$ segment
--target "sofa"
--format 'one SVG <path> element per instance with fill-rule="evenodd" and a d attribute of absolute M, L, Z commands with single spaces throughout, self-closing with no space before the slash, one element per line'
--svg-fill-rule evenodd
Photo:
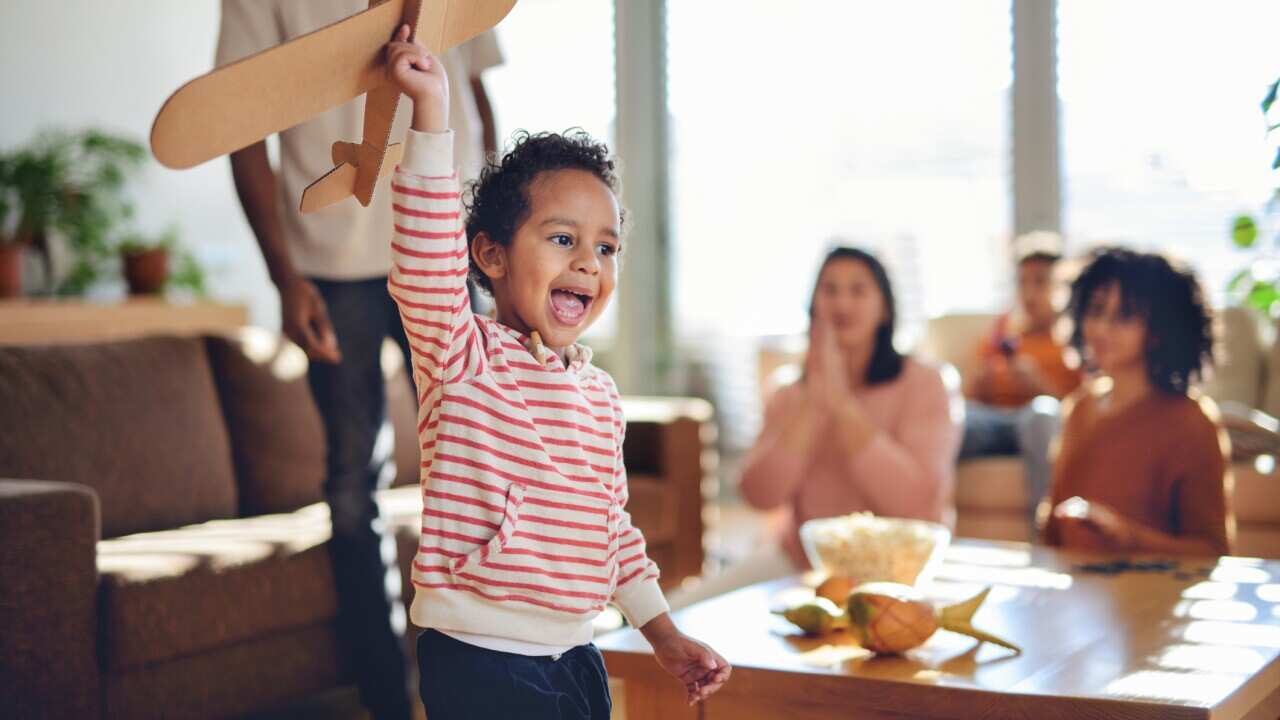
<path fill-rule="evenodd" d="M 1242 308 L 1228 308 L 1218 313 L 1218 367 L 1200 389 L 1220 404 L 1259 410 L 1273 417 L 1280 417 L 1280 345 L 1264 343 L 1256 316 Z M 1029 534 L 1024 512 L 1027 504 L 1020 459 L 1010 457 L 969 459 L 958 464 L 956 490 L 957 536 L 997 539 L 1026 540 Z M 1272 455 L 1233 461 L 1234 496 L 1238 525 L 1236 555 L 1280 558 L 1280 480 Z M 981 338 L 988 332 L 995 316 L 982 314 L 947 315 L 930 320 L 918 353 L 934 361 L 962 369 L 970 366 Z"/>
<path fill-rule="evenodd" d="M 0 717 L 223 717 L 256 714 L 268 716 L 350 683 L 334 631 L 336 603 L 327 548 L 330 527 L 321 489 L 324 470 L 323 431 L 305 380 L 306 358 L 298 348 L 265 331 L 248 329 L 233 336 L 154 337 L 95 344 L 0 347 L 0 579 Z M 669 586 L 701 571 L 705 479 L 714 467 L 711 407 L 699 400 L 627 398 L 629 428 L 623 454 L 631 472 L 631 511 L 636 525 L 646 532 Z M 396 440 L 397 480 L 378 496 L 384 516 L 395 533 L 405 588 L 421 515 L 414 402 L 397 352 L 386 353 L 389 416 Z"/>

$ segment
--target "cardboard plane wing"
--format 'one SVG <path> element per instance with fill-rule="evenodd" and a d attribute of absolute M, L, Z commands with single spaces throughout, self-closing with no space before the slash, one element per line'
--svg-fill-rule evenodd
<path fill-rule="evenodd" d="M 354 194 L 363 206 L 370 204 L 377 179 L 396 165 L 400 151 L 399 145 L 387 146 L 401 93 L 386 75 L 383 48 L 400 25 L 408 23 L 415 38 L 437 55 L 495 26 L 510 12 L 517 0 L 375 0 L 369 9 L 278 46 L 224 66 L 185 84 L 166 100 L 152 125 L 151 144 L 155 157 L 168 168 L 185 169 L 245 147 L 364 94 L 366 98 L 362 142 L 334 142 L 331 152 L 335 168 L 306 189 L 300 202 L 303 213 L 318 210 Z"/>

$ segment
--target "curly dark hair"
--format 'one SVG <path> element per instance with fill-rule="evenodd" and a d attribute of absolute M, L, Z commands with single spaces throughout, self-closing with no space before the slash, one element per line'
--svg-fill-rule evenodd
<path fill-rule="evenodd" d="M 466 207 L 467 213 L 466 230 L 469 251 L 476 235 L 483 233 L 499 245 L 509 247 L 516 231 L 530 212 L 529 185 L 543 172 L 570 169 L 584 170 L 596 176 L 616 194 L 618 187 L 614 160 L 605 144 L 594 140 L 584 129 L 572 128 L 562 133 L 517 131 L 513 137 L 513 146 L 498 162 L 485 165 L 477 180 L 470 184 Z M 471 258 L 471 276 L 476 285 L 493 294 L 492 284 Z"/>
<path fill-rule="evenodd" d="M 1145 365 L 1150 382 L 1160 390 L 1173 394 L 1185 394 L 1192 380 L 1203 377 L 1205 370 L 1213 365 L 1213 319 L 1198 281 L 1192 271 L 1175 266 L 1162 256 L 1118 248 L 1104 248 L 1094 253 L 1090 262 L 1073 283 L 1068 311 L 1073 322 L 1072 345 L 1084 354 L 1083 325 L 1090 303 L 1096 293 L 1114 285 L 1118 287 L 1120 295 L 1120 310 L 1123 317 L 1141 317 L 1146 327 Z"/>

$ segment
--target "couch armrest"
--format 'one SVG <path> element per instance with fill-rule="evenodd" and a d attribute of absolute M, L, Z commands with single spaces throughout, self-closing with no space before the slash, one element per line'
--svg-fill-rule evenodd
<path fill-rule="evenodd" d="M 96 609 L 97 584 L 96 545 L 101 531 L 97 495 L 88 487 L 70 483 L 0 479 L 0 616 L 0 714 L 13 717 L 99 717 L 99 675 L 96 653 L 97 624 Z"/>

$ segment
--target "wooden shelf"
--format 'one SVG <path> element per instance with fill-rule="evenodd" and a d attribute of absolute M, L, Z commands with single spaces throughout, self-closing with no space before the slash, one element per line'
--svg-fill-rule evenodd
<path fill-rule="evenodd" d="M 98 303 L 80 300 L 23 299 L 0 300 L 0 344 L 13 345 L 94 342 L 123 339 L 156 334 L 189 335 L 232 330 L 248 324 L 248 313 L 245 305 L 208 302 L 175 303 L 159 298 L 131 298 L 120 302 Z"/>

